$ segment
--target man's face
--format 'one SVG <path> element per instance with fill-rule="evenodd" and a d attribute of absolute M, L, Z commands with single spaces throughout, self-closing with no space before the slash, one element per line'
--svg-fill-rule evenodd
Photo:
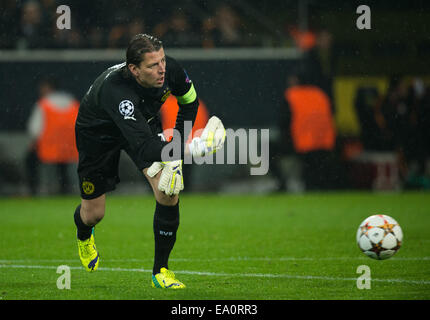
<path fill-rule="evenodd" d="M 145 53 L 143 61 L 141 62 L 139 66 L 131 65 L 129 66 L 130 70 L 134 75 L 138 83 L 144 87 L 149 88 L 161 88 L 164 84 L 166 68 L 166 59 L 163 47 L 158 51 Z"/>

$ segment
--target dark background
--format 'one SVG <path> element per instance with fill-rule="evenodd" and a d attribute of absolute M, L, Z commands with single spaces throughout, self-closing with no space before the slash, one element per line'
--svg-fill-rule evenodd
<path fill-rule="evenodd" d="M 265 61 L 252 60 L 240 61 L 188 61 L 181 62 L 195 84 L 199 96 L 206 104 L 209 109 L 216 109 L 216 114 L 225 119 L 226 126 L 239 126 L 247 128 L 269 126 L 276 121 L 276 114 L 285 84 L 284 78 L 294 62 L 286 60 L 279 61 L 275 60 Z M 28 117 L 37 98 L 37 91 L 35 86 L 38 76 L 52 75 L 61 80 L 62 87 L 81 99 L 97 76 L 109 66 L 119 63 L 118 61 L 110 62 L 73 62 L 69 63 L 57 62 L 29 62 L 1 63 L 0 68 L 3 74 L 0 84 L 3 96 L 0 102 L 0 126 L 2 130 L 25 130 Z M 271 81 L 266 81 L 269 76 Z"/>
<path fill-rule="evenodd" d="M 235 49 L 292 49 L 301 54 L 297 58 L 264 59 L 256 54 L 252 59 L 217 59 L 211 60 L 178 58 L 192 79 L 199 95 L 211 111 L 223 119 L 226 127 L 271 128 L 271 139 L 277 139 L 276 131 L 279 127 L 279 113 L 287 77 L 300 65 L 306 65 L 311 74 L 321 72 L 309 57 L 310 50 L 303 50 L 291 30 L 318 35 L 325 32 L 331 35 L 329 82 L 334 83 L 340 79 L 343 85 L 352 84 L 344 79 L 364 79 L 360 85 L 347 93 L 337 92 L 333 99 L 340 95 L 350 101 L 349 107 L 332 99 L 337 125 L 345 128 L 355 121 L 360 129 L 349 128 L 347 133 L 338 131 L 335 155 L 338 162 L 347 163 L 346 167 L 338 166 L 338 188 L 370 188 L 377 170 L 371 160 L 363 160 L 368 168 L 350 166 L 350 162 L 369 151 L 389 152 L 393 158 L 406 157 L 395 165 L 404 166 L 401 181 L 412 181 L 417 171 L 420 180 L 409 185 L 430 189 L 430 147 L 428 143 L 430 114 L 430 1 L 339 1 L 291 0 L 275 1 L 237 0 L 225 1 L 161 0 L 93 1 L 77 0 L 65 2 L 54 0 L 0 0 L 0 137 L 3 141 L 1 163 L 9 163 L 4 172 L 13 172 L 7 168 L 22 165 L 22 158 L 26 148 L 26 126 L 29 115 L 38 97 L 38 82 L 42 77 L 53 76 L 58 80 L 60 87 L 81 99 L 95 78 L 109 66 L 122 62 L 122 59 L 104 60 L 91 59 L 42 61 L 31 57 L 34 51 L 40 57 L 47 49 L 50 54 L 66 50 L 82 57 L 82 50 L 96 50 L 101 54 L 114 50 L 124 53 L 131 36 L 142 31 L 162 38 L 167 55 L 173 49 L 201 49 L 201 55 L 212 50 Z M 382 137 L 381 131 L 372 131 L 375 127 L 373 111 L 385 101 L 387 107 L 385 116 L 392 124 L 388 132 L 399 140 L 369 149 L 369 143 Z M 57 5 L 70 6 L 72 19 L 72 30 L 57 30 Z M 403 79 L 410 93 L 405 101 L 387 102 L 391 85 Z M 365 4 L 371 8 L 371 30 L 359 30 L 356 25 L 358 6 Z M 222 26 L 232 20 L 235 41 L 227 41 L 222 36 Z M 415 100 L 413 81 L 422 80 L 425 92 L 418 104 Z M 36 3 L 40 14 L 29 23 L 31 17 L 26 10 L 31 2 Z M 387 85 L 383 91 L 372 83 L 365 83 L 370 76 Z M 346 183 L 345 172 L 356 173 L 355 183 Z M 378 89 L 373 101 L 368 104 L 366 93 Z M 173 29 L 174 22 L 180 16 L 183 26 L 178 30 Z M 356 183 L 369 172 L 364 185 Z M 401 113 L 403 103 L 410 114 Z M 360 88 L 363 105 L 358 104 Z M 360 119 L 361 110 L 368 116 Z M 397 182 L 388 188 L 398 188 Z"/>
<path fill-rule="evenodd" d="M 40 41 L 28 41 L 26 51 L 45 49 L 124 49 L 129 38 L 109 44 L 108 38 L 113 29 L 136 20 L 142 22 L 144 32 L 153 33 L 159 23 L 170 23 L 172 14 L 184 13 L 190 27 L 188 34 L 201 34 L 202 21 L 206 18 L 215 16 L 218 7 L 226 4 L 235 11 L 240 22 L 241 42 L 229 44 L 218 41 L 214 48 L 272 47 L 277 48 L 294 47 L 294 42 L 288 31 L 291 26 L 301 26 L 310 31 L 328 30 L 333 36 L 333 50 L 335 58 L 334 76 L 358 76 L 427 75 L 429 70 L 430 42 L 429 30 L 430 12 L 430 1 L 370 1 L 372 23 L 371 30 L 358 30 L 356 26 L 357 6 L 365 3 L 358 1 L 268 1 L 263 3 L 259 1 L 197 1 L 181 0 L 173 2 L 164 0 L 152 1 L 131 0 L 118 2 L 97 0 L 91 1 L 76 0 L 65 3 L 53 0 L 35 1 L 40 4 L 45 27 L 39 34 Z M 196 83 L 201 98 L 218 109 L 222 115 L 227 112 L 232 115 L 230 125 L 247 125 L 265 126 L 276 125 L 276 110 L 292 62 L 287 60 L 273 61 L 191 61 L 182 62 Z M 121 61 L 103 62 L 14 62 L 2 61 L 0 67 L 1 104 L 0 109 L 0 130 L 24 130 L 26 119 L 37 97 L 36 83 L 42 75 L 55 75 L 64 89 L 69 90 L 80 99 L 95 77 L 106 67 Z M 26 39 L 21 30 L 23 8 L 28 1 L 0 0 L 0 50 L 14 50 L 22 46 L 22 39 Z M 72 16 L 72 28 L 67 37 L 81 39 L 74 42 L 63 42 L 53 33 L 56 23 L 55 7 L 60 4 L 70 5 Z M 204 39 L 202 35 L 198 41 L 187 46 L 173 41 L 164 41 L 167 53 L 169 48 L 202 48 Z M 92 29 L 98 31 L 105 39 L 101 47 L 94 47 L 90 35 Z"/>

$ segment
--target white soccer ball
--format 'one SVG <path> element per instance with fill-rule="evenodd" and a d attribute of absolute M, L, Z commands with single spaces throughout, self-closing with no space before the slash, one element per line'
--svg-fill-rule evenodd
<path fill-rule="evenodd" d="M 365 219 L 360 225 L 357 232 L 356 238 L 358 246 L 368 257 L 379 260 L 387 259 L 393 256 L 399 249 L 403 240 L 403 232 L 396 220 L 389 216 L 379 214 L 381 215 L 373 215 Z"/>

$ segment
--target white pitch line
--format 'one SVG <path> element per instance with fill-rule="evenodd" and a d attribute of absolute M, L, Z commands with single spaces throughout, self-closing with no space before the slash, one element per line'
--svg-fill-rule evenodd
<path fill-rule="evenodd" d="M 354 278 L 328 277 L 324 276 L 299 275 L 277 274 L 253 273 L 226 273 L 206 272 L 179 270 L 175 273 L 182 274 L 223 277 L 247 277 L 270 278 L 298 279 L 307 280 L 341 281 L 355 281 L 358 279 Z M 430 285 L 430 281 L 424 280 L 391 279 L 372 279 L 372 281 L 392 283 L 403 283 L 423 285 Z M 0 268 L 19 269 L 57 269 L 58 266 L 25 265 L 8 265 L 0 264 Z M 144 272 L 149 273 L 153 270 L 138 269 L 136 268 L 113 268 L 101 267 L 97 269 L 101 271 L 122 272 Z M 83 267 L 70 267 L 70 269 L 78 269 L 83 270 Z"/>
<path fill-rule="evenodd" d="M 199 262 L 234 261 L 325 261 L 348 260 L 370 260 L 363 255 L 362 257 L 329 257 L 321 258 L 299 257 L 277 257 L 273 258 L 269 257 L 237 257 L 215 258 L 170 258 L 169 261 L 184 262 Z M 76 259 L 0 259 L 0 263 L 36 262 L 80 262 Z M 110 262 L 138 262 L 153 261 L 153 258 L 124 258 L 122 259 L 103 259 L 103 261 Z M 427 256 L 423 257 L 394 257 L 389 260 L 391 261 L 429 261 L 430 257 Z"/>

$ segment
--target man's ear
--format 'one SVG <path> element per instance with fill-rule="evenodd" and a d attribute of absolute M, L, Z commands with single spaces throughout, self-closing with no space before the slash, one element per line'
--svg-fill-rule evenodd
<path fill-rule="evenodd" d="M 130 63 L 129 65 L 128 63 L 128 68 L 131 73 L 136 77 L 138 77 L 138 67 L 134 64 Z"/>

